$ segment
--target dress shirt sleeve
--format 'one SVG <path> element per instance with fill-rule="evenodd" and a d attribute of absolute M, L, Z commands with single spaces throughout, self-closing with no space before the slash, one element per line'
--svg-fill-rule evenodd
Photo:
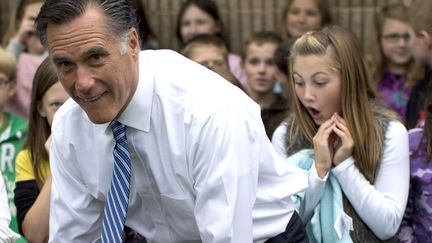
<path fill-rule="evenodd" d="M 385 145 L 382 157 L 374 185 L 367 180 L 355 165 L 352 157 L 348 158 L 332 170 L 333 173 L 337 178 L 345 194 L 360 217 L 365 222 L 378 238 L 383 239 L 387 239 L 395 235 L 398 230 L 403 217 L 408 196 L 409 182 L 409 149 L 407 132 L 404 126 L 399 122 L 394 121 L 389 123 L 385 138 Z"/>
<path fill-rule="evenodd" d="M 274 132 L 271 140 L 274 147 L 277 153 L 284 158 L 286 158 L 288 157 L 286 152 L 285 145 L 285 138 L 287 130 L 287 126 L 285 121 L 278 126 Z"/>
<path fill-rule="evenodd" d="M 314 210 L 320 201 L 322 196 L 324 195 L 325 187 L 326 183 L 329 173 L 322 179 L 318 176 L 314 162 L 309 171 L 308 178 L 308 186 L 304 193 L 304 198 L 299 208 L 298 204 L 297 207 L 300 216 L 304 224 L 307 224 L 311 218 Z"/>
<path fill-rule="evenodd" d="M 73 155 L 67 155 L 74 153 L 69 150 L 74 150 L 73 146 L 67 143 L 68 139 L 62 137 L 62 127 L 58 127 L 61 129 L 53 130 L 53 137 L 50 152 L 50 158 L 52 178 L 51 198 L 49 228 L 49 242 L 95 242 L 99 241 L 101 220 L 100 206 L 96 200 L 89 195 L 87 188 L 82 179 L 79 166 Z"/>
<path fill-rule="evenodd" d="M 192 162 L 192 172 L 196 197 L 194 212 L 202 242 L 252 242 L 252 210 L 256 195 L 258 159 L 260 149 L 260 142 L 255 131 L 258 121 L 253 117 L 246 118 L 244 114 L 232 111 L 219 111 L 206 120 L 201 127 L 191 133 L 195 138 L 189 143 L 189 158 Z"/>

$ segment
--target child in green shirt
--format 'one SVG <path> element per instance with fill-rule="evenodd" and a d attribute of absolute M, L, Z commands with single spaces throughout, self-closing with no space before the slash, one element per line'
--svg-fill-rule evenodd
<path fill-rule="evenodd" d="M 11 113 L 4 111 L 5 102 L 14 94 L 16 86 L 16 62 L 12 54 L 0 48 L 0 167 L 6 188 L 10 211 L 11 211 L 11 219 L 10 228 L 18 233 L 18 228 L 16 218 L 16 208 L 14 202 L 15 174 L 15 158 L 18 152 L 21 151 L 25 141 L 25 137 L 27 133 L 27 122 L 25 119 Z M 22 238 L 16 242 L 25 242 Z"/>

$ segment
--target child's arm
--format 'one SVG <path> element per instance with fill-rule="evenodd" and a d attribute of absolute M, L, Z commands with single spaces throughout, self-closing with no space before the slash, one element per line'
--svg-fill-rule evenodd
<path fill-rule="evenodd" d="M 371 184 L 363 175 L 355 164 L 351 156 L 332 169 L 332 173 L 336 176 L 345 194 L 360 217 L 369 227 L 379 239 L 387 239 L 395 235 L 399 228 L 405 209 L 408 196 L 409 184 L 409 157 L 408 136 L 405 127 L 399 122 L 394 121 L 389 123 L 385 138 L 385 145 L 382 157 L 376 178 L 375 183 Z"/>
<path fill-rule="evenodd" d="M 25 237 L 29 242 L 47 242 L 49 235 L 49 214 L 50 202 L 51 180 L 51 175 L 49 175 L 36 200 L 29 210 L 24 218 L 22 225 L 22 230 Z"/>

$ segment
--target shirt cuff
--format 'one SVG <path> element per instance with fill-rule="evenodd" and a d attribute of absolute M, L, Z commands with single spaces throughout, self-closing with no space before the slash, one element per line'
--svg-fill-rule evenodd
<path fill-rule="evenodd" d="M 354 158 L 351 156 L 350 156 L 339 164 L 339 165 L 335 167 L 331 170 L 334 175 L 337 176 L 347 169 L 347 168 L 353 164 L 354 164 Z"/>
<path fill-rule="evenodd" d="M 320 178 L 318 175 L 315 164 L 315 160 L 310 171 L 310 175 L 309 175 L 311 182 L 320 183 L 325 183 L 327 180 L 329 174 L 329 170 L 324 177 L 325 178 Z"/>

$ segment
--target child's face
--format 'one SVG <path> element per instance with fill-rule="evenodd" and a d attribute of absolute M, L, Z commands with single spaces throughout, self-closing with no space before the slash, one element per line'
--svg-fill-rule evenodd
<path fill-rule="evenodd" d="M 181 20 L 180 27 L 180 32 L 183 42 L 185 43 L 195 36 L 201 34 L 211 34 L 209 35 L 217 34 L 220 30 L 219 26 L 215 21 L 212 16 L 203 11 L 194 5 L 190 5 L 185 12 Z"/>
<path fill-rule="evenodd" d="M 315 1 L 316 0 L 294 0 L 291 5 L 286 16 L 285 22 L 286 26 L 286 30 L 289 35 L 296 38 L 304 34 L 309 31 L 319 29 L 321 26 L 321 14 L 319 9 Z"/>
<path fill-rule="evenodd" d="M 42 98 L 41 102 L 38 105 L 38 109 L 39 113 L 42 117 L 46 117 L 47 120 L 49 125 L 51 126 L 53 119 L 53 117 L 55 113 L 58 109 L 69 97 L 69 96 L 64 89 L 60 82 L 57 82 L 49 88 L 45 93 Z"/>
<path fill-rule="evenodd" d="M 408 48 L 408 43 L 410 38 L 409 31 L 410 27 L 407 23 L 391 18 L 387 18 L 384 23 L 380 40 L 382 48 L 383 53 L 389 64 L 402 65 L 406 65 L 411 58 L 411 54 Z"/>
<path fill-rule="evenodd" d="M 4 111 L 4 107 L 7 101 L 15 92 L 16 84 L 15 80 L 9 80 L 5 73 L 1 72 L 0 73 L 0 111 L 2 112 Z"/>
<path fill-rule="evenodd" d="M 194 47 L 189 56 L 190 59 L 207 67 L 208 68 L 212 69 L 213 67 L 217 66 L 228 69 L 228 65 L 226 57 L 224 56 L 224 52 L 218 48 L 214 46 L 206 45 L 200 45 L 202 46 L 198 46 Z"/>
<path fill-rule="evenodd" d="M 33 54 L 42 55 L 45 50 L 44 46 L 41 43 L 39 38 L 36 34 L 35 32 L 31 33 L 30 34 L 30 35 L 26 42 L 27 49 L 29 53 Z M 34 22 L 39 12 L 41 7 L 43 4 L 43 2 L 36 2 L 31 4 L 30 4 L 25 7 L 24 12 L 23 19 L 26 19 Z"/>
<path fill-rule="evenodd" d="M 248 80 L 247 84 L 252 92 L 260 93 L 264 93 L 273 92 L 273 87 L 276 81 L 275 75 L 277 70 L 277 67 L 274 61 L 274 55 L 277 45 L 269 42 L 258 45 L 255 43 L 250 43 L 246 50 L 245 60 L 243 60 L 243 67 Z"/>
<path fill-rule="evenodd" d="M 341 81 L 340 74 L 334 70 L 331 69 L 328 64 L 330 59 L 326 56 L 330 54 L 318 55 L 296 56 L 293 61 L 293 78 L 296 96 L 307 110 L 311 117 L 317 125 L 320 125 L 330 118 L 336 112 L 341 115 L 341 106 L 340 102 L 341 96 Z"/>

